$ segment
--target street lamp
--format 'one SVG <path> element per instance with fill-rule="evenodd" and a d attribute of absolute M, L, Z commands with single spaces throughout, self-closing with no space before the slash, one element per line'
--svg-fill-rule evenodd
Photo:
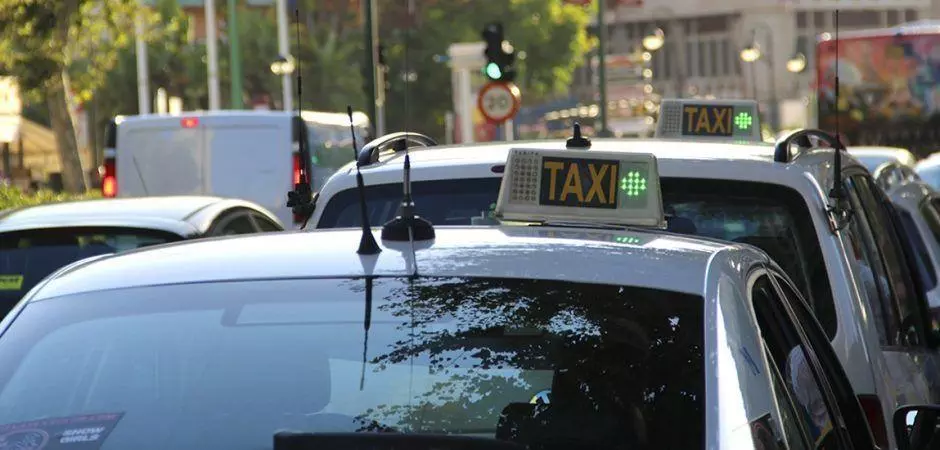
<path fill-rule="evenodd" d="M 741 50 L 740 55 L 741 60 L 748 63 L 752 63 L 760 59 L 762 55 L 758 44 L 754 42 L 752 45 L 745 48 Z"/>
<path fill-rule="evenodd" d="M 804 54 L 800 52 L 798 52 L 786 62 L 786 66 L 787 70 L 792 73 L 800 73 L 806 68 L 807 64 L 807 60 Z"/>
<path fill-rule="evenodd" d="M 648 51 L 655 51 L 663 47 L 665 41 L 664 34 L 663 30 L 657 27 L 653 32 L 647 35 L 643 38 L 642 43 L 643 47 Z"/>
<path fill-rule="evenodd" d="M 273 61 L 270 66 L 271 72 L 279 76 L 288 75 L 292 74 L 295 68 L 294 63 L 294 59 L 289 55 L 287 56 L 279 56 L 277 60 Z"/>

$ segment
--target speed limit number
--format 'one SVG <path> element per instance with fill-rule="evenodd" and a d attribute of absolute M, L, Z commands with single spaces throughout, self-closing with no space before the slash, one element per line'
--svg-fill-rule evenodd
<path fill-rule="evenodd" d="M 490 82 L 481 89 L 478 96 L 478 107 L 483 116 L 490 122 L 499 124 L 514 117 L 518 111 L 521 105 L 521 97 L 519 89 L 513 83 L 495 82 Z"/>

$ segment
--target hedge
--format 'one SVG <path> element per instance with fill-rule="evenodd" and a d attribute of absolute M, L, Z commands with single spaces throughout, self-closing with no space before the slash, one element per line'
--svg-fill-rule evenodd
<path fill-rule="evenodd" d="M 0 210 L 4 210 L 10 208 L 66 201 L 99 198 L 101 197 L 100 190 L 91 190 L 84 194 L 75 194 L 59 193 L 49 190 L 40 190 L 34 193 L 24 193 L 15 187 L 11 186 L 0 185 Z"/>

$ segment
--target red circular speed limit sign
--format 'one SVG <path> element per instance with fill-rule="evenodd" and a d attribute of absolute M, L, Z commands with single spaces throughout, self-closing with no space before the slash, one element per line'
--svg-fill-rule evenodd
<path fill-rule="evenodd" d="M 490 82 L 481 89 L 478 95 L 477 105 L 481 113 L 489 122 L 498 124 L 510 119 L 515 116 L 521 106 L 521 95 L 519 90 L 513 83 L 497 82 Z"/>

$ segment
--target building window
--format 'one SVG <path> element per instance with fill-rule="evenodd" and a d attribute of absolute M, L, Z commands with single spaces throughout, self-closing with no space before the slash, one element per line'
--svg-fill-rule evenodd
<path fill-rule="evenodd" d="M 917 19 L 917 11 L 912 9 L 907 9 L 909 10 L 905 10 L 905 22 L 909 22 L 918 20 Z"/>

